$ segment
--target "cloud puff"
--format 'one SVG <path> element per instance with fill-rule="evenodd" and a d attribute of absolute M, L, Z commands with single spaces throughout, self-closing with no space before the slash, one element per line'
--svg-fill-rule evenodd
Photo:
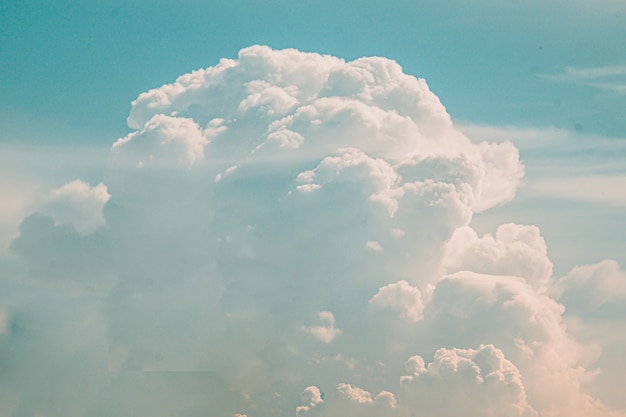
<path fill-rule="evenodd" d="M 354 408 L 354 410 L 346 414 L 351 415 L 359 414 L 364 415 L 378 415 L 382 413 L 389 415 L 395 414 L 394 411 L 397 407 L 397 402 L 394 395 L 387 391 L 382 391 L 374 396 L 369 392 L 358 387 L 353 387 L 351 384 L 341 383 L 336 387 L 340 398 L 343 402 L 348 403 L 350 408 Z M 362 408 L 366 408 L 361 413 L 357 411 Z M 342 415 L 337 413 L 335 415 Z"/>
<path fill-rule="evenodd" d="M 465 270 L 502 275 L 510 275 L 522 277 L 533 286 L 537 288 L 544 286 L 552 274 L 552 264 L 547 255 L 547 247 L 538 227 L 508 223 L 498 226 L 495 235 L 486 234 L 480 238 L 473 229 L 467 226 L 457 229 L 446 246 L 446 254 L 443 262 L 447 272 L 455 272 Z"/>
<path fill-rule="evenodd" d="M 59 188 L 51 190 L 43 206 L 38 210 L 42 213 L 51 216 L 55 221 L 55 225 L 72 225 L 77 232 L 84 236 L 92 233 L 100 227 L 105 225 L 105 219 L 103 213 L 103 208 L 111 196 L 108 192 L 106 184 L 100 183 L 94 187 L 81 180 L 75 180 Z"/>
<path fill-rule="evenodd" d="M 488 343 L 498 347 L 519 369 L 524 378 L 529 403 L 542 415 L 600 416 L 609 412 L 605 405 L 585 392 L 584 385 L 592 381 L 593 374 L 584 368 L 596 359 L 595 352 L 585 349 L 568 331 L 562 316 L 565 308 L 544 293 L 535 290 L 522 278 L 478 274 L 471 272 L 459 272 L 443 279 L 438 284 L 433 294 L 432 301 L 425 313 L 425 317 L 432 317 L 434 327 L 439 332 L 431 335 L 433 345 L 451 345 Z"/>
<path fill-rule="evenodd" d="M 374 308 L 381 309 L 389 309 L 397 311 L 401 318 L 416 322 L 421 319 L 423 308 L 421 292 L 416 288 L 410 285 L 407 281 L 402 280 L 395 283 L 390 284 L 380 288 L 376 294 L 369 300 L 369 304 Z"/>
<path fill-rule="evenodd" d="M 407 363 L 408 375 L 401 377 L 403 391 L 402 399 L 410 402 L 412 409 L 430 410 L 437 409 L 438 416 L 455 416 L 459 415 L 476 416 L 521 416 L 530 417 L 539 415 L 528 402 L 520 371 L 513 363 L 506 359 L 502 351 L 491 345 L 481 345 L 476 349 L 440 349 L 435 352 L 433 361 L 426 365 L 421 356 L 412 356 Z"/>
<path fill-rule="evenodd" d="M 323 311 L 318 313 L 318 319 L 321 324 L 313 326 L 307 326 L 303 327 L 303 330 L 311 335 L 317 340 L 327 344 L 331 342 L 338 336 L 342 334 L 342 330 L 335 327 L 335 319 L 332 313 L 327 311 Z"/>
<path fill-rule="evenodd" d="M 305 405 L 299 406 L 296 409 L 296 415 L 306 414 L 305 413 L 320 404 L 324 402 L 323 396 L 321 392 L 316 386 L 310 386 L 305 389 L 301 395 L 301 399 Z"/>
<path fill-rule="evenodd" d="M 325 400 L 320 399 L 314 406 L 303 406 L 297 408 L 297 415 L 306 415 L 311 416 L 320 415 L 332 417 L 349 416 L 364 416 L 362 417 L 386 415 L 387 416 L 400 416 L 395 396 L 391 392 L 383 391 L 374 396 L 369 392 L 361 388 L 345 383 L 339 383 L 333 391 L 328 395 L 329 399 Z M 314 407 L 323 402 L 323 407 L 313 410 Z"/>

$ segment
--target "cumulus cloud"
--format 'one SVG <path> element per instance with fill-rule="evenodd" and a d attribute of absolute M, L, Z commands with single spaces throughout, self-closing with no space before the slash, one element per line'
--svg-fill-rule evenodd
<path fill-rule="evenodd" d="M 533 286 L 537 288 L 544 286 L 552 274 L 552 264 L 547 254 L 547 247 L 538 227 L 526 225 L 509 224 L 501 224 L 497 229 L 495 235 L 487 234 L 481 237 L 469 226 L 462 227 L 456 230 L 447 244 L 444 265 L 447 272 L 454 272 L 466 270 L 493 274 L 518 276 L 523 278 Z"/>
<path fill-rule="evenodd" d="M 321 324 L 313 326 L 307 326 L 303 327 L 303 330 L 311 335 L 319 341 L 327 344 L 333 341 L 337 336 L 342 334 L 342 330 L 335 327 L 335 319 L 332 313 L 327 311 L 323 311 L 318 313 L 318 319 Z"/>
<path fill-rule="evenodd" d="M 356 409 L 346 414 L 351 415 L 355 414 L 368 415 L 378 415 L 382 413 L 389 415 L 395 414 L 393 410 L 397 408 L 397 403 L 395 397 L 392 393 L 383 390 L 374 396 L 369 392 L 358 387 L 353 387 L 351 384 L 339 383 L 337 389 L 340 399 Z M 370 410 L 360 413 L 356 410 L 369 406 Z"/>
<path fill-rule="evenodd" d="M 410 285 L 407 281 L 402 280 L 395 283 L 390 284 L 380 288 L 376 294 L 369 300 L 369 304 L 374 308 L 381 309 L 389 309 L 397 311 L 401 318 L 416 322 L 421 319 L 422 315 L 423 307 L 421 292 L 416 288 Z"/>
<path fill-rule="evenodd" d="M 47 205 L 24 220 L 11 248 L 28 270 L 10 294 L 53 288 L 51 293 L 29 301 L 6 303 L 4 332 L 0 335 L 0 363 L 15 363 L 9 373 L 18 380 L 9 393 L 12 415 L 206 415 L 294 415 L 365 416 L 455 415 L 461 406 L 475 415 L 599 416 L 608 409 L 583 389 L 591 379 L 591 358 L 563 325 L 563 307 L 544 290 L 553 269 L 538 228 L 505 223 L 492 235 L 479 236 L 468 226 L 473 215 L 513 199 L 525 171 L 516 148 L 509 142 L 489 143 L 472 140 L 455 127 L 444 106 L 423 80 L 407 74 L 392 60 L 372 56 L 349 62 L 331 56 L 253 46 L 214 66 L 183 75 L 172 83 L 141 94 L 133 103 L 127 124 L 134 131 L 112 144 L 103 183 L 92 187 L 78 180 L 51 192 Z M 45 392 L 25 382 L 61 374 L 63 380 Z"/>
<path fill-rule="evenodd" d="M 459 415 L 476 416 L 514 416 L 535 417 L 539 415 L 528 402 L 521 374 L 515 365 L 506 358 L 502 351 L 491 345 L 481 345 L 476 349 L 441 348 L 435 352 L 433 360 L 426 366 L 424 360 L 419 356 L 412 356 L 407 363 L 407 370 L 411 373 L 401 377 L 402 387 L 402 399 L 409 401 L 413 409 L 431 410 L 436 408 L 438 416 L 455 416 Z"/>
<path fill-rule="evenodd" d="M 313 408 L 320 404 L 324 402 L 324 400 L 321 391 L 316 386 L 310 386 L 305 389 L 301 395 L 301 399 L 305 405 L 299 406 L 296 409 L 296 415 L 304 414 L 309 411 Z"/>
<path fill-rule="evenodd" d="M 78 232 L 82 235 L 87 235 L 92 233 L 100 227 L 105 225 L 105 219 L 103 213 L 103 208 L 111 196 L 108 192 L 106 184 L 100 183 L 94 187 L 81 180 L 75 180 L 59 188 L 51 190 L 45 204 L 38 210 L 42 213 L 51 216 L 55 221 L 55 225 L 71 225 Z"/>
<path fill-rule="evenodd" d="M 596 352 L 577 342 L 569 332 L 563 318 L 564 307 L 544 293 L 536 291 L 521 277 L 486 275 L 466 271 L 451 275 L 439 282 L 433 294 L 432 301 L 424 315 L 431 318 L 439 332 L 432 341 L 433 345 L 449 345 L 489 343 L 497 347 L 518 367 L 524 377 L 529 403 L 542 415 L 600 416 L 609 412 L 605 405 L 585 392 L 584 386 L 592 381 L 595 372 L 586 369 L 596 358 Z"/>
<path fill-rule="evenodd" d="M 321 415 L 332 417 L 349 416 L 363 416 L 363 417 L 384 415 L 392 417 L 395 416 L 400 416 L 395 396 L 390 392 L 382 390 L 375 396 L 363 389 L 346 383 L 339 383 L 329 396 L 329 401 L 320 400 L 316 405 L 323 402 L 325 403 L 323 408 L 313 410 L 313 406 L 309 407 L 298 407 L 297 412 L 310 416 Z"/>

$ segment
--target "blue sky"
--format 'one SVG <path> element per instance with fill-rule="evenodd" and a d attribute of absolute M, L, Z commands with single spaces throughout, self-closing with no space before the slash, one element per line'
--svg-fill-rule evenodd
<path fill-rule="evenodd" d="M 130 102 L 138 93 L 170 81 L 186 71 L 213 64 L 223 57 L 234 57 L 239 49 L 254 44 L 266 44 L 276 48 L 292 47 L 354 59 L 361 56 L 380 55 L 397 60 L 408 73 L 425 77 L 455 118 L 475 123 L 555 126 L 618 137 L 626 128 L 623 94 L 583 85 L 577 79 L 557 81 L 567 68 L 593 68 L 625 65 L 626 57 L 622 45 L 626 37 L 623 3 L 616 1 L 539 2 L 491 1 L 469 2 L 402 1 L 384 2 L 267 1 L 204 2 L 187 0 L 180 2 L 152 1 L 28 2 L 3 2 L 1 21 L 1 92 L 2 125 L 12 136 L 24 141 L 23 122 L 14 127 L 15 119 L 50 127 L 55 137 L 35 131 L 32 135 L 37 141 L 81 140 L 66 133 L 68 129 L 80 136 L 94 132 L 118 135 L 125 130 L 124 119 Z M 619 75 L 599 81 L 624 85 L 624 68 Z M 93 139 L 107 141 L 104 135 Z"/>
<path fill-rule="evenodd" d="M 625 417 L 626 403 L 620 390 L 625 381 L 626 269 L 626 3 L 620 0 L 283 1 L 0 1 L 0 416 L 199 416 L 264 417 L 437 416 Z"/>

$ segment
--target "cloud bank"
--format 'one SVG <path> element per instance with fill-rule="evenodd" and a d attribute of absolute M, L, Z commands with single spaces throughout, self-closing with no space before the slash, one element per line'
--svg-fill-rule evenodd
<path fill-rule="evenodd" d="M 99 416 L 197 416 L 203 415 L 290 416 L 458 416 L 622 416 L 586 390 L 596 372 L 592 366 L 599 353 L 570 334 L 563 318 L 570 299 L 584 311 L 606 301 L 609 288 L 621 288 L 619 265 L 609 263 L 577 271 L 557 281 L 538 227 L 505 223 L 492 235 L 479 236 L 469 225 L 473 215 L 513 200 L 525 172 L 516 147 L 507 141 L 489 143 L 472 140 L 455 127 L 447 111 L 423 80 L 404 73 L 396 62 L 375 56 L 348 62 L 332 56 L 255 46 L 241 50 L 237 59 L 222 59 L 218 65 L 183 75 L 174 82 L 141 94 L 133 103 L 127 122 L 134 132 L 113 142 L 103 182 L 93 187 L 79 179 L 52 191 L 38 212 L 24 219 L 11 248 L 27 269 L 22 280 L 6 284 L 0 329 L 0 361 L 4 364 L 0 398 L 4 415 Z M 595 272 L 609 274 L 589 304 L 576 301 Z"/>

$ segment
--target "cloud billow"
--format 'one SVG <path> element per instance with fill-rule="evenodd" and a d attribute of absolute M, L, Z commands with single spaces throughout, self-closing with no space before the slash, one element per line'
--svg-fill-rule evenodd
<path fill-rule="evenodd" d="M 332 56 L 255 46 L 241 50 L 237 59 L 223 59 L 218 65 L 183 75 L 174 82 L 141 94 L 133 103 L 128 122 L 133 132 L 113 143 L 103 183 L 93 187 L 77 181 L 55 190 L 50 203 L 24 222 L 12 249 L 28 266 L 35 281 L 73 289 L 84 298 L 98 300 L 81 307 L 91 309 L 93 340 L 81 340 L 69 330 L 86 324 L 70 314 L 71 304 L 47 320 L 51 330 L 39 336 L 44 344 L 65 336 L 67 349 L 78 349 L 92 366 L 73 369 L 65 376 L 79 393 L 85 389 L 77 381 L 89 379 L 98 387 L 83 401 L 74 398 L 73 408 L 56 407 L 50 415 L 242 415 L 253 416 L 324 415 L 456 415 L 462 409 L 472 415 L 551 416 L 575 406 L 582 413 L 568 412 L 570 416 L 598 416 L 607 409 L 584 391 L 584 351 L 564 328 L 562 306 L 545 294 L 552 270 L 539 229 L 508 223 L 493 236 L 479 238 L 469 225 L 473 215 L 512 200 L 525 171 L 513 144 L 476 142 L 462 134 L 424 80 L 405 74 L 396 62 L 375 56 L 348 62 Z M 13 389 L 13 414 L 42 411 L 39 393 L 22 381 Z M 25 346 L 30 342 L 3 334 L 0 345 Z M 6 372 L 46 373 L 45 363 L 40 370 L 16 367 Z M 26 358 L 14 348 L 3 354 L 18 362 Z M 45 274 L 49 265 L 63 265 L 51 277 Z M 544 391 L 555 384 L 561 388 L 552 396 Z M 46 298 L 47 308 L 60 301 Z M 60 203 L 73 209 L 59 212 Z M 55 254 L 53 259 L 31 253 Z M 64 395 L 53 386 L 51 395 Z"/>

